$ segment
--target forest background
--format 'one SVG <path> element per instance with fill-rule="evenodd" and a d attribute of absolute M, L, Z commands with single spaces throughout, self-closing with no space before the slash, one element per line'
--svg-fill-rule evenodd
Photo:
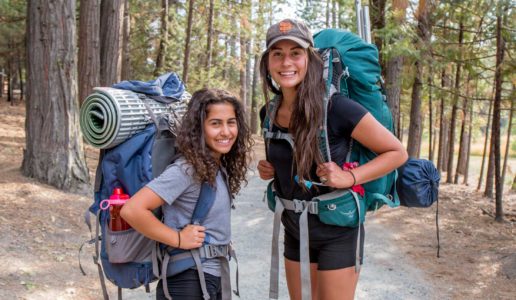
<path fill-rule="evenodd" d="M 264 102 L 256 66 L 264 47 L 265 31 L 269 25 L 286 17 L 304 19 L 315 32 L 326 27 L 341 28 L 357 33 L 354 1 L 332 0 L 201 0 L 67 0 L 45 1 L 0 0 L 0 232 L 0 261 L 10 266 L 0 275 L 0 287 L 9 295 L 21 285 L 31 294 L 41 274 L 19 264 L 35 259 L 29 253 L 37 254 L 39 269 L 49 270 L 46 283 L 55 281 L 54 275 L 66 265 L 74 264 L 77 241 L 85 230 L 80 221 L 81 208 L 90 202 L 91 187 L 98 150 L 84 144 L 79 127 L 78 107 L 95 86 L 111 86 L 122 80 L 150 80 L 165 72 L 176 71 L 190 92 L 203 87 L 225 88 L 240 96 L 254 131 L 258 134 L 257 112 Z M 516 82 L 514 50 L 515 32 L 514 1 L 475 0 L 453 1 L 370 0 L 361 3 L 370 7 L 372 40 L 379 50 L 386 94 L 398 128 L 396 133 L 406 146 L 411 156 L 431 159 L 441 172 L 441 228 L 448 251 L 440 260 L 429 259 L 435 249 L 421 241 L 434 232 L 422 223 L 436 217 L 429 212 L 396 210 L 384 213 L 381 219 L 391 220 L 402 233 L 399 237 L 405 246 L 413 246 L 405 253 L 420 256 L 421 268 L 434 271 L 439 279 L 459 287 L 457 293 L 466 299 L 485 296 L 504 299 L 515 292 L 516 266 L 514 224 L 516 220 L 516 130 L 513 126 Z M 68 268 L 64 276 L 76 277 Z M 70 196 L 77 200 L 65 205 Z M 94 296 L 98 287 L 91 287 Z"/>

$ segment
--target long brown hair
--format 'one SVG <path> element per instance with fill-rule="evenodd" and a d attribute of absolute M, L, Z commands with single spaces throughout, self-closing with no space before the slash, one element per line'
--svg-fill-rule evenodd
<path fill-rule="evenodd" d="M 181 124 L 178 130 L 177 139 L 178 148 L 187 161 L 192 165 L 194 170 L 193 174 L 194 178 L 200 182 L 208 182 L 214 186 L 217 171 L 219 167 L 217 162 L 212 155 L 204 140 L 204 122 L 207 116 L 208 110 L 210 105 L 222 103 L 227 103 L 232 105 L 235 111 L 235 115 L 237 120 L 238 132 L 236 140 L 230 151 L 222 155 L 220 163 L 226 168 L 230 189 L 230 193 L 234 196 L 240 189 L 242 182 L 247 184 L 246 173 L 249 167 L 248 164 L 250 152 L 253 142 L 249 128 L 246 122 L 242 104 L 237 97 L 226 91 L 219 89 L 201 89 L 193 94 Z"/>
<path fill-rule="evenodd" d="M 314 163 L 318 164 L 322 162 L 323 158 L 319 148 L 319 130 L 323 123 L 323 98 L 325 94 L 325 84 L 323 80 L 323 63 L 321 58 L 314 48 L 310 47 L 306 49 L 308 57 L 307 71 L 305 76 L 301 83 L 297 86 L 297 93 L 289 125 L 289 131 L 292 135 L 294 140 L 294 147 L 293 156 L 299 178 L 311 180 L 310 171 Z M 268 63 L 269 51 L 265 51 L 261 57 L 260 66 L 260 73 L 262 80 L 262 87 L 265 97 L 267 105 L 267 110 L 269 110 L 270 92 L 276 94 L 281 102 L 282 94 L 280 89 L 274 86 L 268 70 Z"/>

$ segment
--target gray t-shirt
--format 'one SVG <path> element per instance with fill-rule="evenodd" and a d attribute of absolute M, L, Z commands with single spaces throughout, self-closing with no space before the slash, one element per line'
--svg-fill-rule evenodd
<path fill-rule="evenodd" d="M 193 168 L 184 158 L 180 158 L 171 165 L 158 177 L 147 184 L 147 187 L 152 190 L 166 202 L 162 207 L 164 218 L 164 223 L 175 230 L 182 228 L 190 223 L 192 214 L 199 196 L 201 185 L 193 180 L 192 176 Z M 230 196 L 221 171 L 219 170 L 216 177 L 216 197 L 213 205 L 202 224 L 206 229 L 206 233 L 210 240 L 210 244 L 220 245 L 229 244 L 231 236 L 231 226 L 230 222 L 231 204 Z M 220 276 L 220 262 L 217 258 L 208 260 L 203 263 L 203 271 L 215 276 Z"/>

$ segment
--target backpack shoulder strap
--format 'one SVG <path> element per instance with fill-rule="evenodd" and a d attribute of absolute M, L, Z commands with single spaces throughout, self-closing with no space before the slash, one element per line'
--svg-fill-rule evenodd
<path fill-rule="evenodd" d="M 200 225 L 205 218 L 207 214 L 213 205 L 215 200 L 215 191 L 213 187 L 207 182 L 203 182 L 201 186 L 199 197 L 194 209 L 191 220 L 191 224 Z"/>

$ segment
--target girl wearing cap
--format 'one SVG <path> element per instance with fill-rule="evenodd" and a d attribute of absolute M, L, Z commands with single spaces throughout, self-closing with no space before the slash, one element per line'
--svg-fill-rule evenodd
<path fill-rule="evenodd" d="M 303 23 L 289 18 L 269 27 L 266 38 L 266 48 L 260 62 L 260 71 L 267 104 L 260 111 L 262 122 L 266 114 L 272 115 L 268 108 L 270 91 L 278 98 L 271 131 L 291 134 L 293 141 L 293 147 L 287 140 L 271 139 L 267 148 L 267 160 L 261 160 L 258 164 L 259 176 L 265 180 L 274 179 L 274 185 L 277 195 L 287 201 L 294 199 L 307 200 L 336 188 L 341 189 L 364 183 L 380 177 L 394 170 L 406 161 L 407 154 L 399 140 L 386 129 L 363 107 L 340 94 L 334 95 L 330 101 L 327 114 L 327 124 L 332 162 L 324 162 L 318 146 L 318 129 L 324 118 L 323 101 L 325 90 L 322 61 L 315 49 L 310 29 Z M 355 269 L 357 238 L 360 229 L 362 240 L 364 236 L 364 225 L 356 228 L 332 226 L 321 223 L 316 215 L 308 214 L 311 291 L 312 299 L 353 299 L 359 274 Z M 291 299 L 301 299 L 302 293 L 300 259 L 299 213 L 285 209 L 281 218 L 284 228 L 284 253 L 287 284 Z M 375 159 L 350 171 L 341 167 L 345 161 L 351 138 L 378 154 Z M 313 186 L 309 188 L 301 184 L 303 180 L 321 183 L 325 186 Z M 361 264 L 363 256 L 363 241 L 361 241 L 360 258 Z"/>

